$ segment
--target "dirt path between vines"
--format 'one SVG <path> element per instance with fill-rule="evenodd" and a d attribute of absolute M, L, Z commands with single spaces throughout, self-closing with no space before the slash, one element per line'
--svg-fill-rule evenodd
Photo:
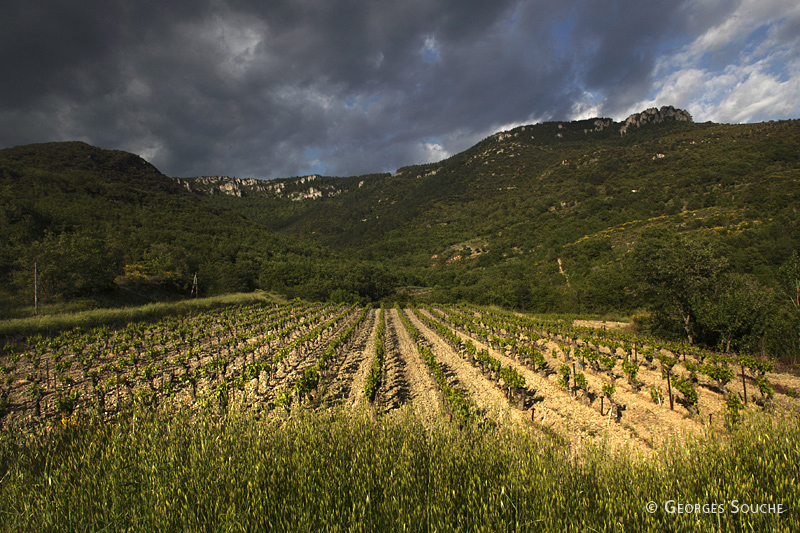
<path fill-rule="evenodd" d="M 364 318 L 353 338 L 342 350 L 343 357 L 337 366 L 331 382 L 327 385 L 323 393 L 322 400 L 323 405 L 341 405 L 349 409 L 366 407 L 367 403 L 364 393 L 364 387 L 375 353 L 375 340 L 378 314 L 379 310 L 371 309 Z"/>
<path fill-rule="evenodd" d="M 613 371 L 617 377 L 615 399 L 628 407 L 621 422 L 631 426 L 642 438 L 655 446 L 670 439 L 693 433 L 722 430 L 727 410 L 724 396 L 717 384 L 702 374 L 698 373 L 699 382 L 695 387 L 698 393 L 699 415 L 692 413 L 677 400 L 683 395 L 673 388 L 674 408 L 670 410 L 667 380 L 663 377 L 660 363 L 656 362 L 652 371 L 640 354 L 635 361 L 639 364 L 637 380 L 644 385 L 638 393 L 628 382 L 618 364 Z M 556 342 L 540 340 L 538 345 L 555 369 L 566 363 Z M 591 371 L 588 365 L 583 371 L 592 389 L 599 391 L 604 383 L 610 383 L 611 379 L 605 371 Z M 800 389 L 800 378 L 787 374 L 767 373 L 770 383 L 783 385 L 794 390 Z M 775 409 L 790 411 L 800 408 L 800 400 L 776 393 L 772 401 Z M 749 374 L 746 378 L 749 410 L 762 410 L 755 403 L 762 396 L 754 379 Z M 724 387 L 727 391 L 743 396 L 742 380 L 736 365 L 731 365 L 736 377 Z M 660 391 L 663 399 L 660 404 L 653 401 L 650 391 L 651 384 Z M 676 365 L 674 373 L 685 378 L 689 378 L 689 372 L 680 365 Z M 601 353 L 611 353 L 606 347 L 601 347 Z"/>
<path fill-rule="evenodd" d="M 488 417 L 499 424 L 511 423 L 524 428 L 530 428 L 529 418 L 530 414 L 512 408 L 501 391 L 486 379 L 478 369 L 462 358 L 435 332 L 415 316 L 411 310 L 406 308 L 405 312 L 410 321 L 419 331 L 421 336 L 431 348 L 435 358 L 450 382 L 466 390 L 479 408 L 485 410 Z"/>
<path fill-rule="evenodd" d="M 387 309 L 385 315 L 386 321 L 387 361 L 389 365 L 403 370 L 401 382 L 397 385 L 386 387 L 390 391 L 394 390 L 396 406 L 385 409 L 397 408 L 401 404 L 407 402 L 423 421 L 433 420 L 445 414 L 443 403 L 443 397 L 433 376 L 419 354 L 415 343 L 401 321 L 396 309 Z M 391 373 L 387 372 L 387 378 L 391 379 Z"/>
<path fill-rule="evenodd" d="M 661 379 L 659 371 L 650 371 L 644 364 L 640 364 L 637 380 L 646 384 L 637 394 L 621 375 L 614 383 L 616 391 L 614 395 L 615 402 L 627 406 L 620 423 L 649 446 L 654 447 L 671 439 L 702 431 L 702 425 L 697 418 L 692 418 L 686 409 L 675 401 L 675 410 L 670 410 L 665 380 Z M 571 367 L 575 363 L 576 370 L 583 373 L 589 385 L 589 389 L 601 394 L 603 385 L 613 382 L 605 372 L 595 372 L 587 365 L 582 370 L 575 359 L 566 361 L 556 343 L 551 341 L 537 345 L 545 354 L 549 365 L 556 371 L 565 364 Z M 660 405 L 652 401 L 649 387 L 652 383 L 661 388 L 666 401 Z M 700 389 L 701 412 L 707 413 L 710 392 Z M 550 377 L 554 386 L 558 388 L 556 375 Z M 621 373 L 617 365 L 616 372 Z"/>
<path fill-rule="evenodd" d="M 384 312 L 385 323 L 384 336 L 384 359 L 380 384 L 375 396 L 374 405 L 376 414 L 384 414 L 399 408 L 407 402 L 410 397 L 410 387 L 406 377 L 406 360 L 401 357 L 397 347 L 396 334 L 391 328 L 388 308 Z"/>
<path fill-rule="evenodd" d="M 548 426 L 569 440 L 574 446 L 581 446 L 584 442 L 605 439 L 612 448 L 627 446 L 646 452 L 650 447 L 638 434 L 621 424 L 611 421 L 607 414 L 601 415 L 598 407 L 587 406 L 577 401 L 557 385 L 557 375 L 552 375 L 548 378 L 529 369 L 478 339 L 454 329 L 451 325 L 447 324 L 462 339 L 470 339 L 479 350 L 485 349 L 504 366 L 511 366 L 524 376 L 528 388 L 536 391 L 537 396 L 544 398 L 534 406 L 534 421 Z M 420 310 L 427 316 L 432 317 L 426 310 Z M 604 411 L 608 411 L 607 404 Z M 599 399 L 594 402 L 599 404 Z"/>
<path fill-rule="evenodd" d="M 699 415 L 693 415 L 676 400 L 682 395 L 673 389 L 674 410 L 670 410 L 667 381 L 662 375 L 661 366 L 656 360 L 654 369 L 649 369 L 646 362 L 639 354 L 637 361 L 639 368 L 637 380 L 645 385 L 638 393 L 627 382 L 618 363 L 615 372 L 619 378 L 616 382 L 616 397 L 629 408 L 622 420 L 632 425 L 643 438 L 656 444 L 683 433 L 722 429 L 727 409 L 724 395 L 716 383 L 698 371 L 696 388 L 698 395 Z M 792 411 L 800 408 L 800 399 L 785 394 L 786 390 L 800 391 L 800 377 L 785 373 L 768 372 L 766 376 L 769 382 L 780 387 L 771 401 L 775 410 Z M 761 410 L 757 403 L 763 400 L 756 382 L 749 371 L 746 375 L 748 410 Z M 730 367 L 734 372 L 734 377 L 724 390 L 745 397 L 740 371 L 741 367 L 733 363 Z M 545 354 L 549 351 L 552 358 L 559 362 L 556 368 L 565 362 L 556 342 L 544 339 L 539 341 L 539 348 L 546 347 Z M 584 373 L 592 386 L 596 383 L 610 382 L 610 378 L 603 372 L 593 372 L 587 367 Z M 575 321 L 573 325 L 578 325 L 599 328 L 605 325 L 610 329 L 621 328 L 625 323 L 581 321 Z M 664 398 L 660 405 L 653 401 L 650 392 L 651 384 L 658 388 Z M 677 365 L 674 373 L 688 379 L 690 373 L 681 365 Z M 606 347 L 601 347 L 600 352 L 611 353 Z M 646 347 L 638 346 L 638 352 L 642 351 Z M 668 355 L 675 356 L 672 352 L 665 350 Z"/>
<path fill-rule="evenodd" d="M 631 323 L 625 322 L 593 320 L 574 320 L 573 325 L 577 327 L 586 327 L 596 329 L 623 330 L 629 327 Z"/>

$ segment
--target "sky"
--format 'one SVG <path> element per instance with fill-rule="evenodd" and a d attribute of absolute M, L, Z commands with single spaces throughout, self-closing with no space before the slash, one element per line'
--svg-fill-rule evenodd
<path fill-rule="evenodd" d="M 544 121 L 607 117 L 619 120 L 650 107 L 670 105 L 688 110 L 697 122 L 737 123 L 800 118 L 800 3 L 795 0 L 369 0 L 181 0 L 29 0 L 5 5 L 0 23 L 0 148 L 38 142 L 80 140 L 104 148 L 125 150 L 141 155 L 169 176 L 225 175 L 246 178 L 278 178 L 316 173 L 339 176 L 394 171 L 401 166 L 437 161 L 463 150 L 495 132 Z"/>

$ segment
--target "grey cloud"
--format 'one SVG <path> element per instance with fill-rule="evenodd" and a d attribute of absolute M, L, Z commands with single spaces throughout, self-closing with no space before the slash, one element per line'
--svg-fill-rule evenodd
<path fill-rule="evenodd" d="M 648 95 L 654 64 L 663 43 L 703 31 L 697 12 L 701 7 L 714 23 L 723 16 L 728 5 L 674 6 L 674 2 L 602 1 L 392 1 L 312 0 L 276 1 L 224 0 L 196 2 L 187 10 L 183 1 L 115 1 L 70 3 L 61 1 L 17 3 L 0 24 L 0 63 L 5 67 L 0 87 L 0 146 L 55 140 L 80 139 L 104 147 L 137 151 L 169 175 L 227 174 L 242 177 L 281 177 L 313 170 L 316 157 L 328 174 L 343 175 L 392 170 L 423 158 L 422 141 L 438 138 L 450 154 L 469 146 L 494 125 L 523 121 L 532 116 L 566 120 L 585 89 L 602 94 L 602 111 L 612 113 Z M 437 61 L 422 54 L 426 39 L 436 39 Z"/>

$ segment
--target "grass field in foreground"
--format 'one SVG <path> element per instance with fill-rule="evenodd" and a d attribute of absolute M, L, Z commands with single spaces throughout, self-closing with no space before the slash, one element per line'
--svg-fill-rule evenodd
<path fill-rule="evenodd" d="M 111 422 L 67 420 L 31 435 L 0 434 L 0 528 L 4 531 L 485 531 L 713 531 L 800 531 L 800 417 L 756 416 L 744 420 L 728 438 L 711 436 L 663 447 L 648 459 L 590 446 L 576 453 L 541 434 L 537 438 L 508 427 L 456 427 L 444 422 L 430 430 L 409 413 L 375 419 L 371 414 L 335 411 L 303 412 L 257 418 L 253 413 L 220 417 L 215 415 L 137 411 Z M 724 513 L 669 513 L 671 500 L 681 504 L 720 504 Z M 742 513 L 743 504 L 782 504 L 783 514 Z M 647 512 L 647 502 L 655 502 L 655 513 Z"/>

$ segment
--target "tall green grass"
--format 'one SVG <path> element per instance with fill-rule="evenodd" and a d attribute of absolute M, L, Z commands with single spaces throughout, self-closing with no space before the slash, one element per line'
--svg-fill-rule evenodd
<path fill-rule="evenodd" d="M 206 310 L 226 305 L 244 304 L 257 301 L 280 301 L 268 293 L 256 292 L 254 293 L 239 293 L 195 299 L 154 303 L 132 307 L 95 309 L 93 310 L 25 318 L 12 319 L 0 321 L 0 337 L 14 334 L 29 335 L 39 333 L 46 334 L 79 327 L 86 328 L 104 325 L 122 325 L 136 321 L 157 319 L 167 315 L 181 314 Z"/>
<path fill-rule="evenodd" d="M 0 529 L 7 531 L 620 531 L 768 531 L 800 531 L 800 423 L 797 417 L 778 420 L 759 416 L 746 420 L 729 439 L 710 437 L 667 446 L 648 459 L 589 446 L 576 455 L 556 441 L 507 428 L 454 427 L 443 423 L 428 429 L 410 414 L 376 419 L 368 413 L 295 411 L 290 418 L 259 418 L 251 414 L 223 417 L 157 412 L 136 412 L 113 423 L 93 420 L 56 426 L 31 436 L 3 433 L 0 443 Z M 726 514 L 669 514 L 663 508 L 668 499 L 684 503 L 725 503 Z M 783 504 L 783 515 L 732 514 L 731 501 Z M 659 509 L 650 515 L 645 506 L 652 500 Z"/>

